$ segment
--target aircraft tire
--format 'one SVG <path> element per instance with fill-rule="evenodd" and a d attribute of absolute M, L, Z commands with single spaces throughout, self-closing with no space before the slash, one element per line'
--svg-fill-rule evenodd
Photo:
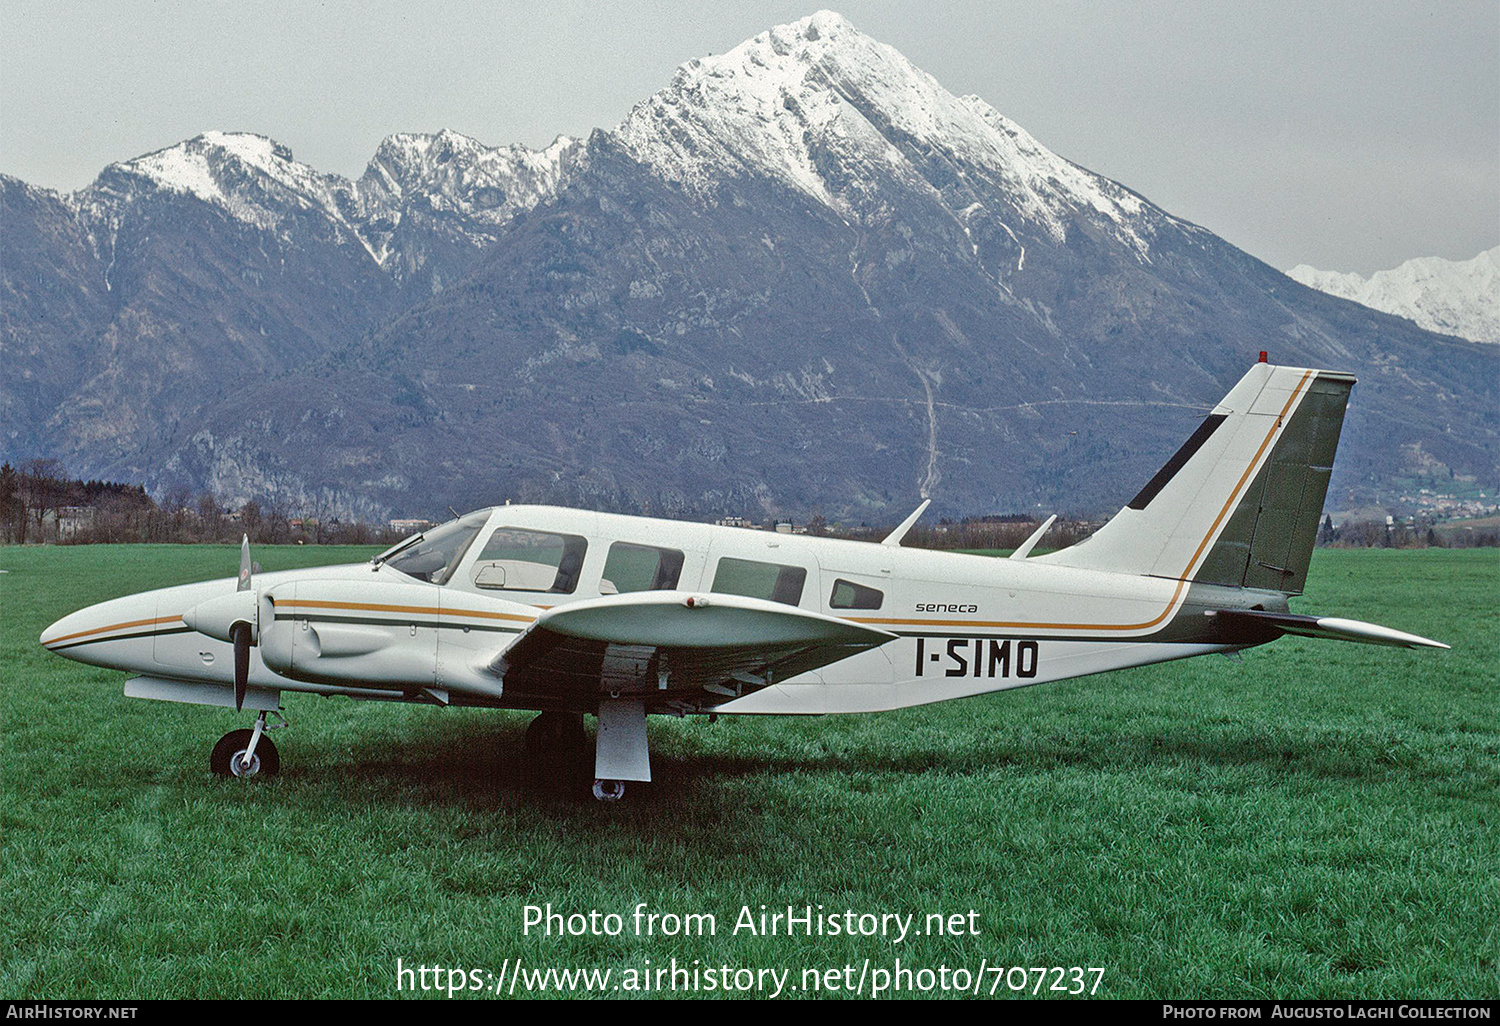
<path fill-rule="evenodd" d="M 214 747 L 210 757 L 210 769 L 216 776 L 248 778 L 273 775 L 279 772 L 279 753 L 274 743 L 263 734 L 256 747 L 255 757 L 250 771 L 240 773 L 236 768 L 238 759 L 248 747 L 253 732 L 249 729 L 239 729 L 225 734 Z"/>
<path fill-rule="evenodd" d="M 594 798 L 600 802 L 611 803 L 619 801 L 625 796 L 625 781 L 597 779 L 592 783 L 592 793 Z"/>

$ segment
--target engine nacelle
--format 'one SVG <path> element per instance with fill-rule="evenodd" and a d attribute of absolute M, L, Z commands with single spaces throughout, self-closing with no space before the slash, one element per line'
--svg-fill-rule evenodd
<path fill-rule="evenodd" d="M 289 582 L 266 590 L 261 612 L 259 643 L 262 661 L 274 672 L 293 679 L 315 683 L 408 691 L 423 688 L 454 690 L 495 700 L 502 692 L 500 681 L 484 667 L 537 616 L 534 608 L 509 601 L 413 583 L 328 579 Z"/>
<path fill-rule="evenodd" d="M 436 676 L 438 607 L 436 589 L 379 581 L 315 580 L 290 582 L 267 590 L 270 621 L 262 624 L 259 641 L 261 658 L 268 668 L 287 677 L 308 682 L 382 688 L 433 686 Z"/>

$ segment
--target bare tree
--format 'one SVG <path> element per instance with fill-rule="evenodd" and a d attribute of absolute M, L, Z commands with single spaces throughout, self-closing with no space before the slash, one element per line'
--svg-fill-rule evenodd
<path fill-rule="evenodd" d="M 4 535 L 4 540 L 24 544 L 26 537 L 26 514 L 21 494 L 20 476 L 12 465 L 7 462 L 0 468 L 0 529 Z"/>
<path fill-rule="evenodd" d="M 21 467 L 20 482 L 21 501 L 35 525 L 37 540 L 45 541 L 44 526 L 47 513 L 52 512 L 54 517 L 66 498 L 62 480 L 63 474 L 61 463 L 54 458 L 34 458 L 24 462 Z"/>
<path fill-rule="evenodd" d="M 241 525 L 244 531 L 252 540 L 257 542 L 262 540 L 259 533 L 263 520 L 262 512 L 259 504 L 252 499 L 245 502 L 240 511 Z"/>
<path fill-rule="evenodd" d="M 196 503 L 196 509 L 205 536 L 209 542 L 218 542 L 221 531 L 221 518 L 222 508 L 217 499 L 210 491 L 205 491 L 198 496 Z"/>
<path fill-rule="evenodd" d="M 267 541 L 272 544 L 282 543 L 290 533 L 290 515 L 285 501 L 277 498 L 271 505 L 266 515 Z"/>

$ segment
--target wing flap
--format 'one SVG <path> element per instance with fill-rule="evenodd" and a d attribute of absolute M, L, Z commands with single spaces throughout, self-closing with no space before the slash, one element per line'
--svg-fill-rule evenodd
<path fill-rule="evenodd" d="M 1283 634 L 1411 648 L 1427 648 L 1450 649 L 1447 644 L 1372 623 L 1336 617 L 1322 617 L 1251 610 L 1218 610 L 1212 615 L 1223 620 L 1236 632 L 1243 632 L 1248 640 L 1270 640 L 1265 636 L 1275 637 Z"/>

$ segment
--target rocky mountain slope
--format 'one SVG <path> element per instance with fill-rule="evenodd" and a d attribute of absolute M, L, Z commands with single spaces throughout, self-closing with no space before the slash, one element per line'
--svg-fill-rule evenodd
<path fill-rule="evenodd" d="M 1452 261 L 1436 257 L 1415 258 L 1389 270 L 1378 271 L 1367 278 L 1354 273 L 1322 271 L 1305 264 L 1296 266 L 1286 274 L 1305 285 L 1410 320 L 1428 330 L 1480 342 L 1500 343 L 1500 246 L 1465 261 Z"/>
<path fill-rule="evenodd" d="M 657 512 L 746 511 L 888 520 L 929 492 L 947 514 L 1026 509 L 1105 510 L 1126 500 L 1263 348 L 1277 361 L 1335 367 L 1360 374 L 1335 480 L 1334 503 L 1378 497 L 1417 458 L 1500 482 L 1496 354 L 1307 288 L 1125 188 L 1062 159 L 977 97 L 955 97 L 893 50 L 825 11 L 684 66 L 615 129 L 536 151 L 487 147 L 452 133 L 388 138 L 357 183 L 317 173 L 263 137 L 213 134 L 113 167 L 72 197 L 2 181 L 5 453 L 60 455 L 73 470 L 359 511 L 431 512 L 514 498 Z"/>

